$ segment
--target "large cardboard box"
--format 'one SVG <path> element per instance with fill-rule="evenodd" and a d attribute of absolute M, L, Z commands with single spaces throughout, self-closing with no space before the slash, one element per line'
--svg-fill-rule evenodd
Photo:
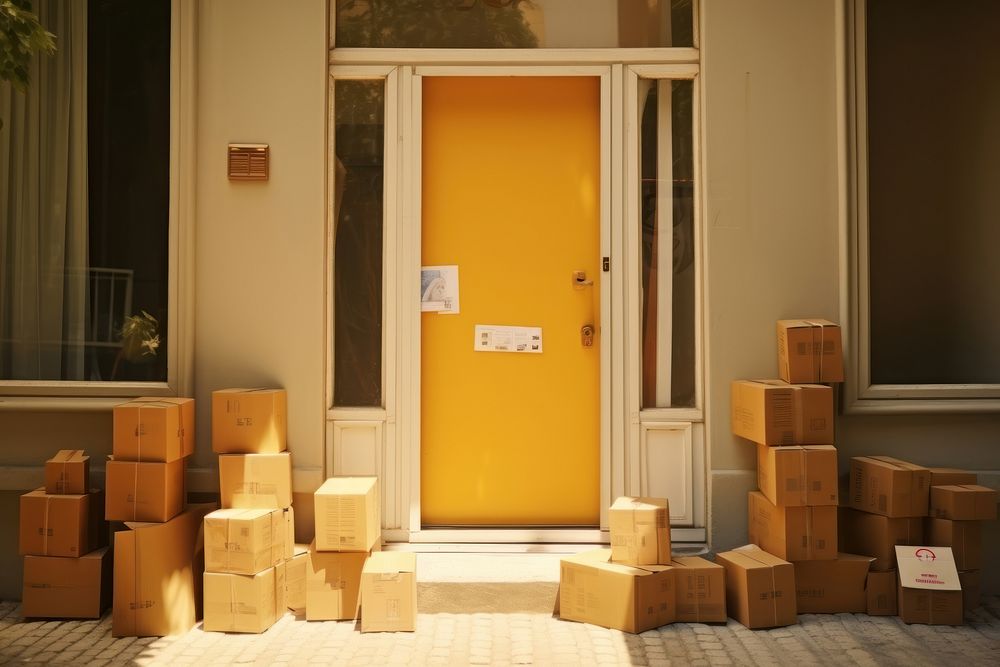
<path fill-rule="evenodd" d="M 285 611 L 284 605 L 279 606 L 279 599 L 284 597 L 284 581 L 274 566 L 252 575 L 211 572 L 204 572 L 204 618 L 203 627 L 204 631 L 259 633 L 270 627 Z"/>
<path fill-rule="evenodd" d="M 235 453 L 278 453 L 286 450 L 287 416 L 287 397 L 284 389 L 225 389 L 212 392 L 212 443 L 213 451 L 220 454 Z"/>
<path fill-rule="evenodd" d="M 669 565 L 671 560 L 671 551 L 669 509 L 668 500 L 664 498 L 634 497 L 618 497 L 609 510 L 609 523 L 612 561 L 632 565 L 662 564 Z"/>
<path fill-rule="evenodd" d="M 840 506 L 838 514 L 839 530 L 839 551 L 876 557 L 870 570 L 883 572 L 896 569 L 895 545 L 919 545 L 924 543 L 923 519 L 919 517 L 892 518 Z"/>
<path fill-rule="evenodd" d="M 725 568 L 726 594 L 726 605 L 729 615 L 750 629 L 780 627 L 797 623 L 795 572 L 792 564 L 753 545 L 747 545 L 731 551 L 718 553 L 715 561 Z"/>
<path fill-rule="evenodd" d="M 820 444 L 834 444 L 833 394 L 831 387 L 818 385 L 791 385 L 779 380 L 738 380 L 731 383 L 731 425 L 734 434 L 765 445 Z"/>
<path fill-rule="evenodd" d="M 89 479 L 89 458 L 83 450 L 61 450 L 45 463 L 44 471 L 45 477 L 45 493 L 50 494 L 85 494 L 90 490 Z"/>
<path fill-rule="evenodd" d="M 867 605 L 866 614 L 873 616 L 895 616 L 898 612 L 898 598 L 897 587 L 898 573 L 894 570 L 882 572 L 869 571 L 867 579 L 866 589 Z"/>
<path fill-rule="evenodd" d="M 757 444 L 758 489 L 776 506 L 814 506 L 838 504 L 837 450 L 833 445 L 802 445 L 774 447 Z"/>
<path fill-rule="evenodd" d="M 54 557 L 30 555 L 24 557 L 22 600 L 22 615 L 27 618 L 69 618 L 98 619 L 111 603 L 112 583 L 112 550 L 108 547 L 103 547 L 78 558 Z"/>
<path fill-rule="evenodd" d="M 104 545 L 103 492 L 97 489 L 87 494 L 47 494 L 44 488 L 39 488 L 20 497 L 19 520 L 19 554 L 24 555 L 79 557 Z"/>
<path fill-rule="evenodd" d="M 930 472 L 927 468 L 886 456 L 863 456 L 851 458 L 849 505 L 855 509 L 891 517 L 918 517 L 927 515 Z"/>
<path fill-rule="evenodd" d="M 918 623 L 936 625 L 959 625 L 963 623 L 963 602 L 960 579 L 949 547 L 896 546 L 897 560 L 899 568 L 898 614 L 903 623 Z"/>
<path fill-rule="evenodd" d="M 291 458 L 288 452 L 272 454 L 228 454 L 219 456 L 220 490 L 221 504 L 223 508 L 262 508 L 269 509 L 290 507 L 292 503 L 291 470 Z"/>
<path fill-rule="evenodd" d="M 972 611 L 979 607 L 981 602 L 981 570 L 975 570 L 973 571 L 959 571 L 959 579 L 961 584 L 963 599 L 963 608 L 967 611 Z"/>
<path fill-rule="evenodd" d="M 769 553 L 789 561 L 810 560 L 831 560 L 837 557 L 837 508 L 833 506 L 819 506 L 779 507 L 770 502 L 761 492 L 749 492 L 749 516 L 748 529 L 750 541 Z"/>
<path fill-rule="evenodd" d="M 825 319 L 801 319 L 799 320 L 778 320 L 777 325 L 777 340 L 779 375 L 783 380 L 792 383 L 824 383 L 843 382 L 844 376 L 841 330 L 837 324 Z"/>
<path fill-rule="evenodd" d="M 597 549 L 565 557 L 560 561 L 559 615 L 564 619 L 583 622 L 633 633 L 638 633 L 674 622 L 676 617 L 676 598 L 673 567 L 665 565 L 633 566 L 611 562 L 611 549 Z"/>
<path fill-rule="evenodd" d="M 344 552 L 318 551 L 314 540 L 309 549 L 309 556 L 306 568 L 306 620 L 347 620 L 357 618 L 362 569 L 371 552 Z"/>
<path fill-rule="evenodd" d="M 114 597 L 112 627 L 112 636 L 160 636 L 184 633 L 191 629 L 201 616 L 204 563 L 202 526 L 204 516 L 217 507 L 213 504 L 190 505 L 179 515 L 164 523 L 126 522 L 125 529 L 114 533 Z"/>
<path fill-rule="evenodd" d="M 835 560 L 811 561 L 794 561 L 797 603 L 797 613 L 829 614 L 834 613 L 865 613 L 868 605 L 866 582 L 870 564 L 874 561 L 873 557 L 839 553 Z"/>
<path fill-rule="evenodd" d="M 994 489 L 977 485 L 951 485 L 947 486 L 935 486 L 930 488 L 930 517 L 958 520 L 991 520 L 997 518 L 997 504 L 998 494 Z"/>
<path fill-rule="evenodd" d="M 185 459 L 179 459 L 169 462 L 140 462 L 109 459 L 106 464 L 106 495 L 105 518 L 110 521 L 165 522 L 181 512 L 185 502 Z"/>
<path fill-rule="evenodd" d="M 669 563 L 673 569 L 676 593 L 676 622 L 695 622 L 700 623 L 727 622 L 725 572 L 722 566 L 699 557 L 677 557 Z"/>
<path fill-rule="evenodd" d="M 307 569 L 309 562 L 309 545 L 294 544 L 292 557 L 285 562 L 285 576 L 286 606 L 297 615 L 304 615 L 306 610 L 306 583 Z"/>
<path fill-rule="evenodd" d="M 381 519 L 377 477 L 331 477 L 324 482 L 314 494 L 315 537 L 316 547 L 318 551 L 370 551 L 381 536 Z"/>
<path fill-rule="evenodd" d="M 926 517 L 924 521 L 924 538 L 923 543 L 932 546 L 943 546 L 950 547 L 958 570 L 979 570 L 982 566 L 982 552 L 981 521 L 972 521 L 941 519 Z"/>
<path fill-rule="evenodd" d="M 417 614 L 416 557 L 413 552 L 373 552 L 363 566 L 360 595 L 362 632 L 380 632 L 415 631 Z"/>
<path fill-rule="evenodd" d="M 932 488 L 934 486 L 957 485 L 976 485 L 978 482 L 976 473 L 952 468 L 932 467 L 927 469 L 930 471 L 930 479 L 929 484 Z"/>
<path fill-rule="evenodd" d="M 287 527 L 283 509 L 220 509 L 206 516 L 204 525 L 205 545 L 205 568 L 207 572 L 253 575 L 282 562 L 286 556 Z"/>
<path fill-rule="evenodd" d="M 124 461 L 155 462 L 169 462 L 192 455 L 195 448 L 195 402 L 193 398 L 141 397 L 116 406 L 113 411 L 113 454 L 116 459 Z"/>

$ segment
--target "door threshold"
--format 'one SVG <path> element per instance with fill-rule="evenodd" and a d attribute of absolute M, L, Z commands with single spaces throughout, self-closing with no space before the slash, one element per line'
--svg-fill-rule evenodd
<path fill-rule="evenodd" d="M 394 531 L 384 531 L 386 541 L 407 541 L 412 544 L 483 544 L 487 545 L 506 544 L 570 544 L 603 545 L 609 544 L 609 532 L 595 528 L 431 528 L 417 531 L 398 531 L 404 534 L 401 540 L 394 540 Z"/>

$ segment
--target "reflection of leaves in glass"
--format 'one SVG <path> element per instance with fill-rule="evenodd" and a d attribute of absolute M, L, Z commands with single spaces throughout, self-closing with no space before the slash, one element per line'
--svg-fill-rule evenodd
<path fill-rule="evenodd" d="M 55 52 L 54 36 L 40 25 L 37 15 L 33 13 L 30 0 L 0 0 L 0 82 L 9 81 L 16 91 L 25 92 L 29 84 L 29 69 L 33 52 L 50 55 Z M 0 130 L 3 126 L 3 122 L 0 118 Z"/>

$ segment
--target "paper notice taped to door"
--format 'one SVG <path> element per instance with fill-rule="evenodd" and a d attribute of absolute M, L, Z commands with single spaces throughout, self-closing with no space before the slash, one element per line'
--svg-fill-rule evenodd
<path fill-rule="evenodd" d="M 542 329 L 538 327 L 529 327 L 486 325 L 475 325 L 474 350 L 485 352 L 542 353 Z"/>

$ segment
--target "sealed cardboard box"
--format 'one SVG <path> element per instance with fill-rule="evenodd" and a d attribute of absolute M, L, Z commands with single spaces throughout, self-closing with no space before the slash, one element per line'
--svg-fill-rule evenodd
<path fill-rule="evenodd" d="M 205 567 L 208 572 L 254 575 L 283 561 L 286 555 L 287 527 L 284 512 L 280 509 L 220 509 L 206 516 L 204 525 L 205 541 Z"/>
<path fill-rule="evenodd" d="M 699 557 L 679 557 L 672 560 L 670 564 L 673 569 L 676 593 L 676 622 L 696 622 L 701 623 L 726 622 L 727 617 L 726 610 L 725 572 L 722 566 Z"/>
<path fill-rule="evenodd" d="M 726 594 L 726 605 L 729 615 L 750 629 L 780 627 L 797 623 L 795 573 L 793 565 L 753 545 L 748 545 L 731 551 L 716 554 L 716 560 L 725 570 Z"/>
<path fill-rule="evenodd" d="M 560 560 L 559 613 L 561 618 L 634 633 L 638 633 L 674 622 L 676 617 L 676 598 L 673 567 L 665 565 L 633 566 L 611 562 L 611 549 L 597 549 L 566 557 Z"/>
<path fill-rule="evenodd" d="M 838 505 L 837 451 L 833 445 L 802 445 L 775 447 L 757 444 L 758 488 L 776 506 L 803 506 Z"/>
<path fill-rule="evenodd" d="M 166 522 L 183 510 L 185 496 L 185 459 L 178 459 L 167 463 L 124 461 L 109 459 L 106 464 L 106 495 L 105 518 L 110 521 Z"/>
<path fill-rule="evenodd" d="M 22 600 L 22 615 L 27 618 L 66 618 L 99 619 L 111 602 L 112 582 L 112 553 L 110 547 L 103 547 L 78 558 L 54 557 L 30 555 L 24 557 Z"/>
<path fill-rule="evenodd" d="M 928 469 L 930 472 L 930 479 L 929 484 L 932 488 L 934 486 L 957 485 L 974 485 L 978 484 L 977 475 L 971 472 L 958 469 L 950 468 L 933 467 Z"/>
<path fill-rule="evenodd" d="M 416 556 L 413 552 L 373 552 L 363 566 L 360 595 L 362 632 L 382 632 L 415 631 L 417 613 Z"/>
<path fill-rule="evenodd" d="M 892 518 L 840 506 L 838 515 L 839 529 L 839 551 L 871 556 L 876 558 L 871 567 L 872 571 L 887 571 L 896 569 L 895 545 L 919 545 L 924 543 L 923 519 L 919 517 Z"/>
<path fill-rule="evenodd" d="M 357 617 L 362 569 L 366 560 L 369 556 L 369 552 L 338 552 L 317 550 L 315 541 L 310 545 L 306 571 L 306 620 L 349 620 Z"/>
<path fill-rule="evenodd" d="M 288 608 L 298 615 L 306 614 L 306 574 L 309 556 L 309 545 L 295 544 L 293 548 L 294 552 L 292 556 L 285 564 L 285 576 L 286 604 Z"/>
<path fill-rule="evenodd" d="M 803 320 L 778 320 L 777 325 L 777 337 L 779 376 L 784 380 L 791 383 L 825 383 L 844 382 L 841 329 L 837 324 L 825 319 L 805 319 Z"/>
<path fill-rule="evenodd" d="M 127 522 L 124 530 L 114 533 L 114 595 L 112 629 L 113 636 L 161 636 L 185 633 L 191 629 L 200 617 L 204 563 L 202 526 L 204 515 L 216 508 L 214 504 L 191 505 L 179 515 L 164 523 Z"/>
<path fill-rule="evenodd" d="M 668 499 L 662 498 L 650 498 L 618 497 L 609 510 L 609 523 L 612 561 L 632 565 L 662 564 L 669 565 L 671 560 L 671 549 Z"/>
<path fill-rule="evenodd" d="M 44 487 L 20 496 L 19 527 L 19 554 L 24 555 L 79 557 L 103 545 L 103 492 L 96 490 L 87 494 L 46 494 Z"/>
<path fill-rule="evenodd" d="M 790 561 L 809 560 L 831 560 L 837 557 L 837 508 L 833 506 L 805 506 L 779 507 L 770 502 L 761 492 L 749 492 L 748 527 L 750 541 L 771 554 Z"/>
<path fill-rule="evenodd" d="M 894 570 L 882 572 L 869 571 L 866 586 L 866 596 L 867 600 L 866 613 L 872 616 L 897 616 L 897 605 L 898 601 L 897 584 L 898 573 Z"/>
<path fill-rule="evenodd" d="M 141 397 L 116 406 L 113 412 L 113 454 L 116 459 L 127 461 L 150 462 L 169 462 L 192 455 L 195 447 L 195 435 L 194 398 Z"/>
<path fill-rule="evenodd" d="M 981 521 L 972 521 L 941 519 L 926 517 L 924 521 L 924 539 L 923 543 L 932 546 L 942 546 L 951 547 L 957 570 L 979 570 L 982 566 L 982 552 Z"/>
<path fill-rule="evenodd" d="M 931 486 L 930 495 L 930 517 L 958 520 L 991 520 L 997 518 L 997 491 L 987 487 L 976 485 Z"/>
<path fill-rule="evenodd" d="M 291 458 L 288 452 L 273 454 L 228 454 L 219 456 L 220 492 L 221 504 L 223 508 L 262 508 L 269 509 L 290 507 L 292 503 L 291 474 Z"/>
<path fill-rule="evenodd" d="M 213 451 L 220 454 L 235 453 L 278 453 L 286 450 L 287 415 L 287 397 L 284 389 L 225 389 L 212 392 L 212 443 Z"/>
<path fill-rule="evenodd" d="M 927 468 L 886 456 L 864 456 L 851 458 L 849 505 L 856 509 L 892 517 L 918 517 L 927 515 L 930 473 Z"/>
<path fill-rule="evenodd" d="M 898 602 L 898 615 L 904 623 L 918 623 L 936 625 L 959 625 L 963 623 L 963 600 L 959 576 L 949 547 L 907 546 L 896 546 L 899 579 Z"/>
<path fill-rule="evenodd" d="M 972 571 L 959 571 L 959 579 L 961 584 L 963 599 L 963 606 L 966 611 L 972 611 L 979 607 L 981 602 L 981 573 L 979 569 Z"/>
<path fill-rule="evenodd" d="M 731 418 L 732 430 L 735 435 L 766 445 L 821 444 L 833 444 L 833 395 L 831 387 L 818 385 L 791 385 L 779 380 L 738 380 L 731 384 Z"/>
<path fill-rule="evenodd" d="M 204 616 L 203 629 L 208 632 L 229 632 L 260 633 L 270 627 L 284 613 L 284 607 L 278 607 L 278 584 L 275 567 L 270 567 L 254 575 L 210 572 L 204 572 Z M 282 591 L 285 584 L 281 581 Z"/>
<path fill-rule="evenodd" d="M 836 613 L 865 613 L 868 605 L 866 586 L 867 577 L 873 557 L 839 553 L 835 560 L 811 561 L 798 561 L 793 563 L 795 571 L 797 613 L 831 614 Z"/>
<path fill-rule="evenodd" d="M 61 450 L 46 462 L 44 467 L 45 481 L 45 493 L 50 494 L 86 494 L 89 489 L 89 458 L 83 450 Z"/>
<path fill-rule="evenodd" d="M 315 513 L 315 539 L 317 551 L 370 551 L 381 536 L 381 519 L 377 477 L 331 477 L 314 493 Z"/>

